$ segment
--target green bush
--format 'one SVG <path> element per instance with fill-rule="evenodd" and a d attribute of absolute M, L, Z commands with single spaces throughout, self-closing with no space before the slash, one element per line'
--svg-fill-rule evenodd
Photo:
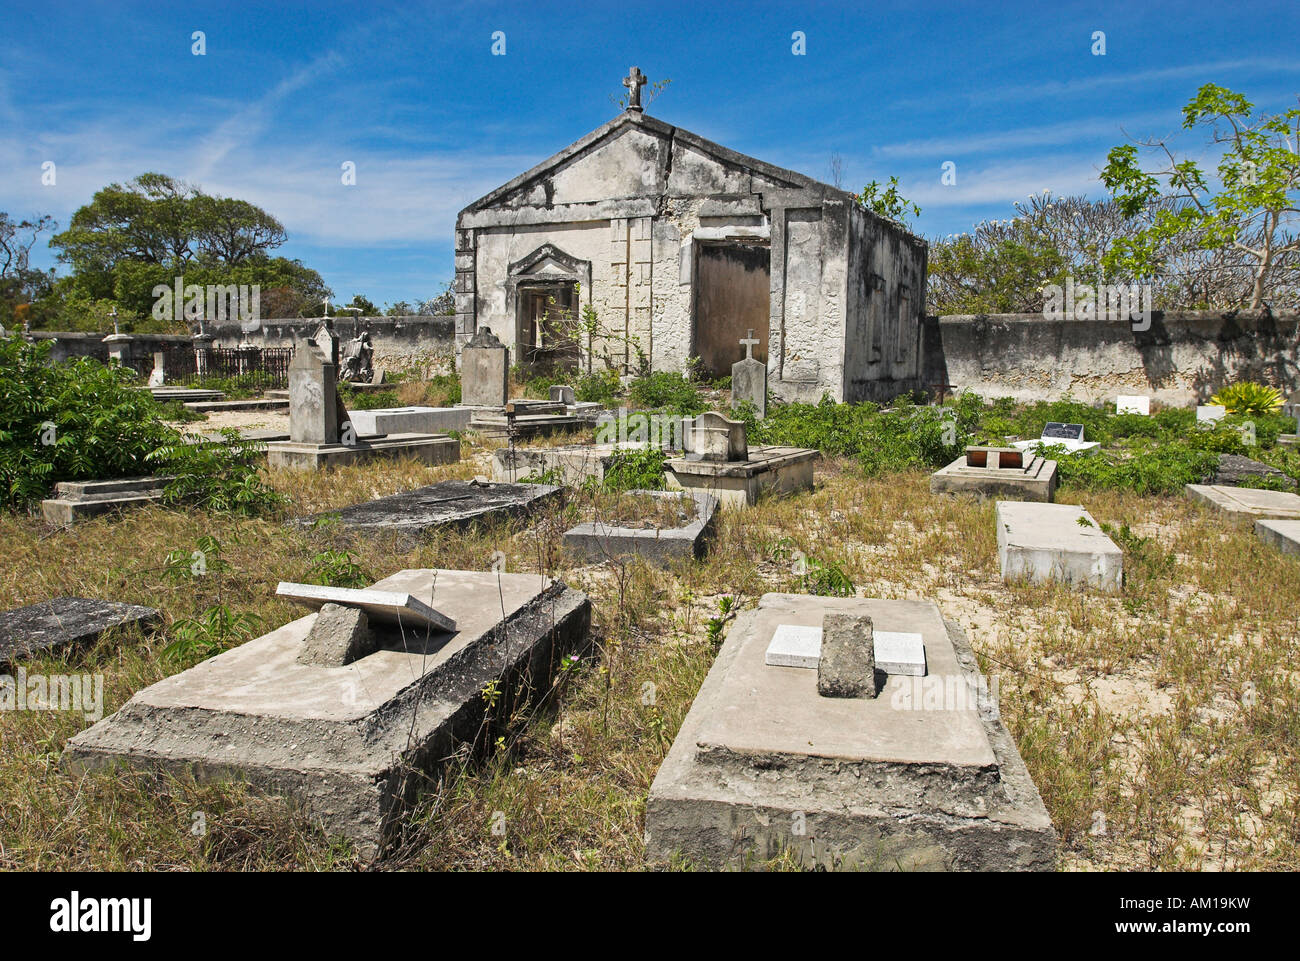
<path fill-rule="evenodd" d="M 650 410 L 663 410 L 690 417 L 708 409 L 694 383 L 679 373 L 662 371 L 647 374 L 633 380 L 629 386 L 629 395 L 636 408 Z"/>
<path fill-rule="evenodd" d="M 603 486 L 606 491 L 617 492 L 632 490 L 659 490 L 664 488 L 665 482 L 664 475 L 666 455 L 662 449 L 653 446 L 644 448 L 619 448 L 614 451 L 604 475 Z"/>
<path fill-rule="evenodd" d="M 6 509 L 22 508 L 49 494 L 58 481 L 105 479 L 154 474 L 176 476 L 165 492 L 169 500 L 184 499 L 207 508 L 250 512 L 272 507 L 280 501 L 259 479 L 256 447 L 229 433 L 230 446 L 186 444 L 177 430 L 162 421 L 163 412 L 148 391 L 132 388 L 133 372 L 85 358 L 50 364 L 51 343 L 30 344 L 19 338 L 5 338 L 0 340 L 0 425 L 0 495 Z"/>

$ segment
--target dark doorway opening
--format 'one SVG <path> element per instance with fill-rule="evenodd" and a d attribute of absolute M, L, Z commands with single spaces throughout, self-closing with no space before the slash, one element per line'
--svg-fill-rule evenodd
<path fill-rule="evenodd" d="M 695 279 L 693 341 L 692 354 L 700 359 L 700 374 L 713 378 L 729 375 L 733 364 L 745 357 L 745 348 L 740 342 L 751 328 L 758 343 L 753 349 L 754 358 L 766 363 L 770 312 L 770 248 L 766 245 L 730 242 L 718 243 L 703 242 L 697 245 Z"/>
<path fill-rule="evenodd" d="M 574 336 L 578 309 L 576 284 L 571 282 L 550 282 L 536 285 L 520 285 L 517 290 L 517 314 L 516 355 L 520 364 L 538 372 L 560 369 L 577 369 L 579 362 L 579 345 Z"/>

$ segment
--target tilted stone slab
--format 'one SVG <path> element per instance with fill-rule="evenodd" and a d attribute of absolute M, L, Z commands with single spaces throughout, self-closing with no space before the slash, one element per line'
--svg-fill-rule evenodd
<path fill-rule="evenodd" d="M 1059 581 L 1078 588 L 1092 588 L 1109 592 L 1119 592 L 1122 586 L 1123 553 L 1085 509 L 1074 505 L 1045 504 L 1029 502 L 999 501 L 996 505 L 998 555 L 1003 580 L 1009 582 L 1025 580 L 1032 582 Z"/>
<path fill-rule="evenodd" d="M 422 406 L 349 411 L 349 419 L 355 431 L 361 436 L 370 435 L 406 433 L 443 433 L 453 430 L 462 431 L 469 427 L 472 414 L 471 408 L 462 407 L 440 408 Z"/>
<path fill-rule="evenodd" d="M 163 621 L 159 610 L 143 606 L 79 597 L 58 597 L 47 601 L 6 611 L 0 614 L 0 666 L 46 654 L 61 654 L 71 649 L 90 645 L 111 629 L 125 627 L 151 628 Z"/>
<path fill-rule="evenodd" d="M 464 529 L 482 521 L 524 517 L 548 505 L 560 503 L 564 489 L 553 485 L 473 482 L 455 480 L 441 482 L 333 511 L 296 519 L 292 523 L 298 526 L 311 526 L 334 519 L 343 528 L 374 532 L 393 531 L 416 535 L 435 529 Z"/>
<path fill-rule="evenodd" d="M 981 699 L 978 666 L 963 633 L 930 602 L 769 594 L 736 619 L 651 788 L 646 811 L 647 857 L 656 865 L 680 854 L 699 867 L 745 867 L 790 852 L 804 865 L 895 870 L 1053 870 L 1057 838 L 1040 797 L 992 702 Z M 765 652 L 780 624 L 820 626 L 827 610 L 864 614 L 885 631 L 921 634 L 930 661 L 927 678 L 890 677 L 876 698 L 819 698 L 816 671 L 765 665 Z"/>
<path fill-rule="evenodd" d="M 1251 521 L 1261 518 L 1300 519 L 1300 496 L 1292 492 L 1214 485 L 1187 485 L 1184 492 L 1194 501 L 1216 509 L 1236 520 Z"/>
<path fill-rule="evenodd" d="M 317 614 L 308 615 L 136 693 L 119 711 L 69 740 L 61 763 L 76 772 L 124 764 L 177 773 L 189 772 L 204 780 L 244 779 L 262 791 L 293 797 L 329 832 L 352 839 L 363 857 L 372 857 L 400 835 L 405 816 L 423 786 L 466 742 L 484 750 L 501 730 L 498 718 L 507 718 L 526 701 L 546 693 L 565 656 L 582 652 L 589 646 L 590 604 L 585 595 L 536 575 L 442 570 L 403 570 L 375 584 L 373 588 L 429 598 L 459 626 L 455 634 L 389 631 L 376 651 L 340 668 L 303 664 L 297 660 Z M 500 694 L 489 719 L 483 690 L 495 681 Z"/>
<path fill-rule="evenodd" d="M 454 631 L 456 627 L 454 620 L 439 612 L 421 600 L 409 594 L 375 589 L 358 589 L 284 582 L 279 582 L 276 595 L 317 610 L 327 603 L 362 609 L 371 620 L 403 626 L 426 627 L 441 631 Z"/>
<path fill-rule="evenodd" d="M 662 566 L 675 560 L 703 557 L 716 530 L 718 499 L 702 492 L 672 492 L 639 490 L 629 494 L 662 498 L 690 498 L 694 503 L 696 516 L 689 522 L 678 527 L 644 528 L 609 525 L 598 520 L 579 524 L 564 533 L 564 543 L 581 561 L 596 562 L 635 555 Z"/>

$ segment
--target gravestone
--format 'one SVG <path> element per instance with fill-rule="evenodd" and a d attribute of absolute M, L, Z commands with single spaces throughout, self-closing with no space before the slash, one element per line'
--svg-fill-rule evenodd
<path fill-rule="evenodd" d="M 873 624 L 869 615 L 834 612 L 827 612 L 823 620 L 821 647 L 817 670 L 817 693 L 823 697 L 850 698 L 876 697 L 876 690 Z"/>
<path fill-rule="evenodd" d="M 316 343 L 308 343 L 295 350 L 289 372 L 290 442 L 309 444 L 336 444 L 340 442 L 340 421 L 338 411 L 337 368 L 318 347 Z"/>
<path fill-rule="evenodd" d="M 462 402 L 463 406 L 504 407 L 508 399 L 509 349 L 493 333 L 490 328 L 483 326 L 465 345 L 462 351 Z"/>
<path fill-rule="evenodd" d="M 342 667 L 378 650 L 378 635 L 370 629 L 369 619 L 365 610 L 359 607 L 350 607 L 330 602 L 321 607 L 297 658 L 298 663 L 331 667 Z"/>
<path fill-rule="evenodd" d="M 662 500 L 684 498 L 693 504 L 694 514 L 691 519 L 676 526 L 662 526 L 633 527 L 610 524 L 598 519 L 580 524 L 565 532 L 563 542 L 580 560 L 590 563 L 637 555 L 654 565 L 665 566 L 677 559 L 692 559 L 704 556 L 709 542 L 714 537 L 719 499 L 701 492 L 646 491 L 628 491 L 628 493 Z"/>
<path fill-rule="evenodd" d="M 566 385 L 552 385 L 549 389 L 549 397 L 552 402 L 561 404 L 567 407 L 573 407 L 576 402 L 576 395 L 573 387 Z"/>
<path fill-rule="evenodd" d="M 1260 519 L 1255 522 L 1255 534 L 1265 543 L 1275 547 L 1283 553 L 1293 555 L 1300 555 L 1300 520 L 1270 519 Z"/>
<path fill-rule="evenodd" d="M 148 381 L 148 387 L 160 387 L 164 385 L 166 380 L 165 367 L 165 352 L 155 352 L 153 356 L 154 358 L 154 366 Z"/>
<path fill-rule="evenodd" d="M 334 366 L 336 370 L 336 377 L 339 363 L 339 351 L 340 339 L 333 329 L 332 322 L 328 320 L 318 328 L 311 342 L 320 350 L 326 361 Z"/>
<path fill-rule="evenodd" d="M 1206 482 L 1212 485 L 1229 486 L 1242 486 L 1243 482 L 1258 480 L 1281 482 L 1288 487 L 1294 486 L 1288 476 L 1282 471 L 1272 466 L 1241 455 L 1229 454 L 1220 454 L 1216 473 Z"/>
<path fill-rule="evenodd" d="M 158 610 L 142 606 L 78 597 L 57 597 L 45 602 L 0 612 L 0 667 L 41 655 L 59 655 L 94 642 L 108 630 L 120 627 L 139 627 L 142 631 L 161 623 L 162 615 Z"/>
<path fill-rule="evenodd" d="M 1116 402 L 1116 414 L 1135 414 L 1143 416 L 1150 416 L 1150 398 L 1143 395 L 1119 395 Z"/>
<path fill-rule="evenodd" d="M 745 422 L 731 420 L 716 411 L 707 411 L 697 416 L 692 424 L 687 436 L 687 459 L 697 459 L 710 462 L 742 462 L 748 460 L 748 449 Z"/>
<path fill-rule="evenodd" d="M 1049 422 L 1044 427 L 1038 440 L 1016 441 L 1013 446 L 1020 451 L 1036 450 L 1049 445 L 1063 447 L 1069 453 L 1091 452 L 1099 447 L 1099 442 L 1089 442 L 1084 440 L 1084 425 Z"/>
<path fill-rule="evenodd" d="M 1186 485 L 1185 492 L 1190 499 L 1225 513 L 1232 519 L 1252 522 L 1260 518 L 1300 519 L 1300 496 L 1292 492 L 1218 485 Z"/>
<path fill-rule="evenodd" d="M 767 393 L 767 365 L 752 357 L 752 349 L 761 342 L 754 337 L 754 329 L 749 329 L 747 338 L 742 339 L 740 343 L 745 346 L 747 356 L 732 366 L 732 409 L 738 407 L 741 402 L 748 401 L 756 408 L 756 416 L 760 419 L 766 417 Z"/>

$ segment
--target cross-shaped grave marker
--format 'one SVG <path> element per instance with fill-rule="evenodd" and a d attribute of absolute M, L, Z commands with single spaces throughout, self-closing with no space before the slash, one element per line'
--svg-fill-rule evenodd
<path fill-rule="evenodd" d="M 745 359 L 749 360 L 753 360 L 752 351 L 753 347 L 759 345 L 761 341 L 754 337 L 754 329 L 749 328 L 747 337 L 740 340 L 739 343 L 745 346 L 746 350 L 746 355 Z"/>

